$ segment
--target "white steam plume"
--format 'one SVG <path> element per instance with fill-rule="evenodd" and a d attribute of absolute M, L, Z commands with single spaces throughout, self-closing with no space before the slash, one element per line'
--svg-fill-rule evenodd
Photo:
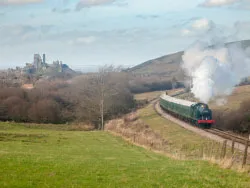
<path fill-rule="evenodd" d="M 188 75 L 192 78 L 192 85 L 191 91 L 195 96 L 197 98 L 206 103 L 214 97 L 219 96 L 223 96 L 231 94 L 235 86 L 240 83 L 243 78 L 250 76 L 250 59 L 248 55 L 248 50 L 243 49 L 240 44 L 233 44 L 226 47 L 225 45 L 214 45 L 211 48 L 211 44 L 207 42 L 203 43 L 199 42 L 193 47 L 185 51 L 183 57 L 183 68 Z"/>

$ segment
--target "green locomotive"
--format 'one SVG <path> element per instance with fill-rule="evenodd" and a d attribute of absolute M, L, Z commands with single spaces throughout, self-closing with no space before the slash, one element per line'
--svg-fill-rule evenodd
<path fill-rule="evenodd" d="M 197 103 L 179 99 L 163 94 L 160 98 L 160 104 L 161 108 L 162 108 L 169 113 L 181 119 L 189 122 L 192 124 L 202 128 L 211 128 L 212 124 L 216 123 L 215 122 L 212 118 L 212 112 L 209 108 L 207 104 L 201 103 Z"/>

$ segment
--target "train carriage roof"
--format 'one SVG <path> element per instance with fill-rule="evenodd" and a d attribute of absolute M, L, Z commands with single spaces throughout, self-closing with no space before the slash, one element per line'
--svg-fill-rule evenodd
<path fill-rule="evenodd" d="M 161 98 L 164 100 L 178 104 L 185 106 L 188 106 L 189 107 L 195 104 L 197 104 L 196 102 L 192 102 L 185 100 L 172 97 L 165 94 L 164 94 L 160 96 L 162 97 Z"/>

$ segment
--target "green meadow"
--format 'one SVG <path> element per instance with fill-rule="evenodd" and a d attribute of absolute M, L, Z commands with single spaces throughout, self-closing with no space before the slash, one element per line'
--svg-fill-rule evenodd
<path fill-rule="evenodd" d="M 228 188 L 235 187 L 240 187 L 245 188 L 250 187 L 250 179 L 248 174 L 235 172 L 227 169 L 223 169 L 204 161 L 181 161 L 168 158 L 164 156 L 130 144 L 118 137 L 113 136 L 106 132 L 86 132 L 61 130 L 60 127 L 49 128 L 41 126 L 29 126 L 12 123 L 0 123 L 0 187 L 84 187 L 170 187 L 174 187 L 178 188 L 183 187 L 224 187 Z"/>

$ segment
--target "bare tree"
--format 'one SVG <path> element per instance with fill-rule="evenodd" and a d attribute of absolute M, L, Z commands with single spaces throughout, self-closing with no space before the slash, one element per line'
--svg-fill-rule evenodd
<path fill-rule="evenodd" d="M 77 113 L 83 113 L 79 116 L 83 119 L 90 119 L 96 124 L 96 128 L 100 130 L 104 129 L 105 120 L 125 112 L 134 105 L 133 97 L 129 90 L 127 74 L 120 71 L 120 68 L 115 68 L 112 66 L 105 66 L 100 68 L 98 72 L 87 76 L 81 76 L 81 78 L 75 80 L 74 88 L 78 88 L 78 91 L 81 96 L 76 98 L 79 98 L 79 108 Z"/>

